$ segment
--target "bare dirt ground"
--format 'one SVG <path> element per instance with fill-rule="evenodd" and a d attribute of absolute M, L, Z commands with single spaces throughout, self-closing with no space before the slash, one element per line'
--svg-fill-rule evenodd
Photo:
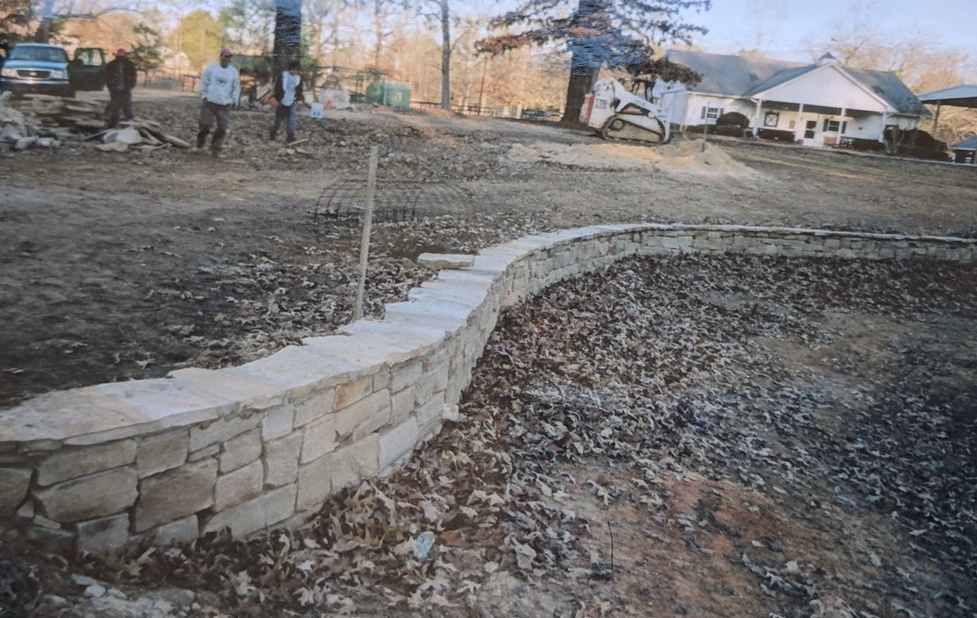
<path fill-rule="evenodd" d="M 457 422 L 419 452 L 405 471 L 335 498 L 306 529 L 245 543 L 216 537 L 188 547 L 115 561 L 55 557 L 3 540 L 0 545 L 0 608 L 63 616 L 274 615 L 645 616 L 977 616 L 977 470 L 977 300 L 975 267 L 692 259 L 632 262 L 554 290 L 508 314 L 481 364 Z M 977 237 L 977 176 L 974 169 L 740 142 L 681 142 L 659 149 L 602 142 L 588 133 L 549 125 L 369 109 L 299 121 L 300 146 L 288 149 L 265 140 L 268 113 L 234 113 L 225 161 L 174 149 L 105 154 L 86 144 L 0 157 L 0 405 L 10 406 L 41 392 L 108 381 L 160 376 L 177 367 L 237 364 L 350 321 L 360 234 L 355 219 L 327 216 L 342 181 L 365 178 L 370 145 L 380 148 L 379 176 L 393 191 L 416 190 L 414 217 L 390 204 L 375 224 L 367 296 L 371 316 L 429 275 L 413 261 L 420 252 L 468 252 L 530 233 L 592 224 L 651 221 L 757 224 Z M 189 141 L 195 132 L 195 98 L 143 96 L 136 111 Z M 413 556 L 413 541 L 426 529 L 437 535 L 430 557 Z M 83 572 L 98 579 L 108 592 L 69 576 Z"/>

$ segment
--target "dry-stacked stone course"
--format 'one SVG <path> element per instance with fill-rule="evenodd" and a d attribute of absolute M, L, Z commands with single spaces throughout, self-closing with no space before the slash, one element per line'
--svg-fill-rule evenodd
<path fill-rule="evenodd" d="M 862 259 L 974 260 L 977 242 L 971 239 L 852 233 L 802 229 L 644 224 L 591 227 L 523 238 L 470 256 L 421 256 L 432 265 L 453 267 L 410 293 L 407 301 L 387 306 L 383 321 L 359 320 L 331 336 L 310 339 L 243 366 L 219 370 L 184 369 L 165 378 L 106 384 L 47 394 L 0 413 L 0 529 L 42 542 L 51 548 L 109 552 L 144 543 L 163 545 L 192 539 L 226 527 L 240 537 L 270 528 L 296 526 L 318 510 L 329 495 L 397 467 L 415 447 L 438 432 L 443 422 L 455 418 L 458 403 L 501 311 L 568 277 L 592 271 L 627 256 L 673 253 L 729 253 Z"/>

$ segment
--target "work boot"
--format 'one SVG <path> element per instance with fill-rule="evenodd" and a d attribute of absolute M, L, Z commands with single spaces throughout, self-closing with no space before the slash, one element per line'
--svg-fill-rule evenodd
<path fill-rule="evenodd" d="M 214 159 L 223 160 L 227 158 L 226 155 L 219 151 L 213 151 L 212 155 Z"/>
<path fill-rule="evenodd" d="M 271 141 L 275 141 L 276 137 L 276 132 L 273 130 L 269 130 L 269 140 Z"/>
<path fill-rule="evenodd" d="M 290 136 L 286 138 L 286 145 L 291 144 L 296 141 L 296 138 L 294 136 Z"/>

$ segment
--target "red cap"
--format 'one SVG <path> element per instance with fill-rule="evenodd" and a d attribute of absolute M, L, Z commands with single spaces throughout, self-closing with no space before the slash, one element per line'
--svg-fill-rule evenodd
<path fill-rule="evenodd" d="M 233 56 L 233 54 L 229 49 L 225 48 L 220 51 L 220 56 L 223 57 L 227 56 L 228 57 Z"/>
<path fill-rule="evenodd" d="M 123 48 L 119 48 L 116 52 L 116 56 L 118 57 L 127 55 L 127 51 Z"/>

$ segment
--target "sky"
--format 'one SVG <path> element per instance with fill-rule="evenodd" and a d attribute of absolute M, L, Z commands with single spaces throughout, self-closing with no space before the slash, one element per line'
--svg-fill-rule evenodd
<path fill-rule="evenodd" d="M 710 31 L 693 42 L 704 51 L 715 53 L 736 53 L 740 51 L 757 49 L 773 59 L 801 62 L 814 61 L 830 44 L 832 33 L 841 30 L 865 32 L 889 43 L 920 37 L 930 41 L 933 51 L 953 49 L 962 51 L 973 60 L 969 78 L 977 81 L 977 0 L 712 0 L 712 7 L 709 11 L 697 14 L 693 12 L 683 15 L 686 22 L 706 27 Z M 454 0 L 454 6 L 485 14 L 518 4 L 520 0 Z M 808 49 L 815 45 L 823 51 L 812 57 Z"/>
<path fill-rule="evenodd" d="M 733 53 L 746 49 L 759 49 L 773 59 L 805 62 L 813 59 L 806 52 L 808 43 L 820 41 L 829 45 L 832 31 L 858 29 L 881 35 L 892 41 L 919 35 L 931 40 L 935 49 L 955 48 L 963 50 L 977 64 L 977 0 L 712 0 L 712 10 L 701 14 L 687 14 L 687 21 L 709 28 L 709 33 L 695 41 L 698 46 L 711 53 Z"/>

